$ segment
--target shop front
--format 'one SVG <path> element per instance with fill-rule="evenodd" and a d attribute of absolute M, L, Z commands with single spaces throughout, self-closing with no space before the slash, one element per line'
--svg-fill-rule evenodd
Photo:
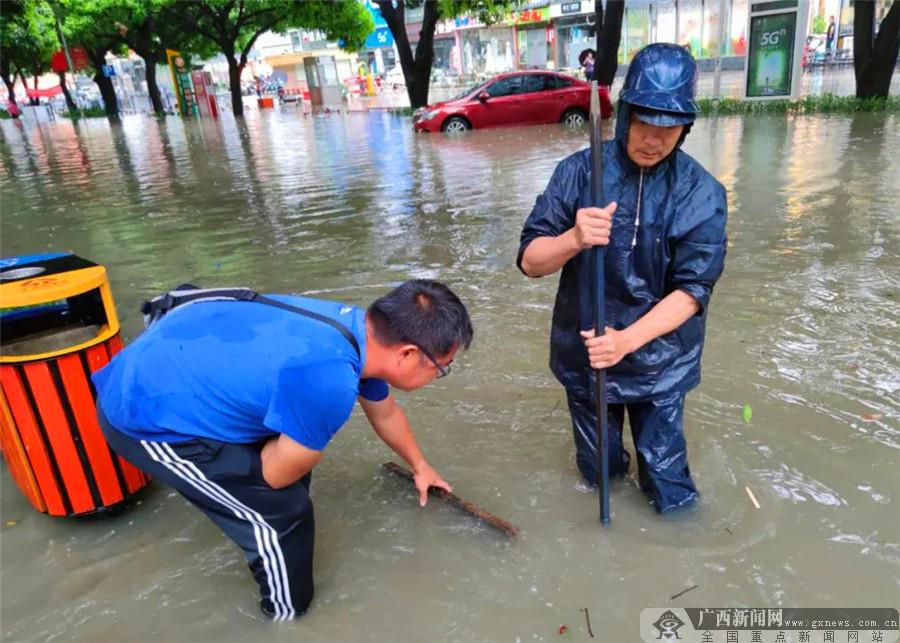
<path fill-rule="evenodd" d="M 469 75 L 491 75 L 515 70 L 515 49 L 513 37 L 513 28 L 506 26 L 489 28 L 482 26 L 460 29 L 460 51 L 459 56 L 463 73 Z"/>
<path fill-rule="evenodd" d="M 555 67 L 554 52 L 554 43 L 556 38 L 554 26 L 550 22 L 550 6 L 533 9 L 529 9 L 512 13 L 509 21 L 516 26 L 517 36 L 518 54 L 517 69 L 546 69 Z"/>
<path fill-rule="evenodd" d="M 557 69 L 580 69 L 579 56 L 584 49 L 594 49 L 596 44 L 595 17 L 591 11 L 593 3 L 585 1 L 583 2 L 564 2 L 551 8 L 559 7 L 560 16 L 555 19 L 555 27 L 557 47 L 556 54 Z"/>

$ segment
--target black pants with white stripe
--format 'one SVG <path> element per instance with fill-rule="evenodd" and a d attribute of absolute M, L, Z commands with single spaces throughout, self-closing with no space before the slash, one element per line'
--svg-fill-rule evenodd
<path fill-rule="evenodd" d="M 261 596 L 260 607 L 267 616 L 277 620 L 285 620 L 301 616 L 308 608 L 314 592 L 312 568 L 314 537 L 313 507 L 309 495 L 310 475 L 283 489 L 273 489 L 263 480 L 260 457 L 261 444 L 233 444 L 204 439 L 195 439 L 174 443 L 135 440 L 111 426 L 101 411 L 97 411 L 100 424 L 109 443 L 118 454 L 151 476 L 175 489 L 207 515 L 245 552 L 251 572 L 259 585 Z"/>

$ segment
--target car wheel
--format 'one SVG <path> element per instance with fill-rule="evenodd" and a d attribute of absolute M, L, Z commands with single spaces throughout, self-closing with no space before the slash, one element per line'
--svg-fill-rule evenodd
<path fill-rule="evenodd" d="M 459 132 L 463 132 L 471 129 L 471 125 L 463 118 L 454 116 L 446 120 L 442 126 L 442 131 L 450 133 Z"/>
<path fill-rule="evenodd" d="M 587 122 L 587 116 L 581 109 L 572 109 L 564 112 L 562 119 L 562 123 L 567 126 L 574 127 L 581 127 Z"/>

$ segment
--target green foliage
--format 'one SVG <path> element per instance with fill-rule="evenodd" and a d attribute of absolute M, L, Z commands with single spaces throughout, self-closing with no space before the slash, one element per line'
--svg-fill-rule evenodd
<path fill-rule="evenodd" d="M 39 0 L 4 0 L 0 15 L 0 64 L 5 75 L 11 71 L 13 66 L 30 74 L 38 66 L 48 67 L 51 54 L 59 47 L 55 33 L 55 19 L 49 6 Z"/>
<path fill-rule="evenodd" d="M 115 54 L 122 55 L 126 53 L 127 49 L 122 39 L 121 25 L 128 25 L 138 0 L 53 0 L 58 7 L 65 36 L 70 47 L 80 46 L 89 51 L 110 51 Z"/>
<path fill-rule="evenodd" d="M 479 20 L 488 25 L 494 24 L 506 18 L 509 13 L 527 4 L 524 0 L 509 0 L 505 1 L 491 0 L 440 0 L 440 19 L 448 19 L 466 15 L 477 16 Z M 417 1 L 417 5 L 422 3 Z"/>
<path fill-rule="evenodd" d="M 816 34 L 825 34 L 827 30 L 827 24 L 825 18 L 822 16 L 816 16 L 813 21 L 811 29 L 811 33 Z"/>
<path fill-rule="evenodd" d="M 343 40 L 345 49 L 353 51 L 361 49 L 368 34 L 374 30 L 374 24 L 370 14 L 361 3 L 355 0 L 341 0 L 333 2 L 318 0 L 197 0 L 179 3 L 181 22 L 186 32 L 193 30 L 218 46 L 220 51 L 230 57 L 240 56 L 243 62 L 259 35 L 267 31 L 282 33 L 293 28 L 323 31 L 329 40 Z"/>
<path fill-rule="evenodd" d="M 78 120 L 80 118 L 105 118 L 108 116 L 104 108 L 100 107 L 92 106 L 80 110 L 80 113 L 67 111 L 61 113 L 61 116 L 74 120 Z"/>
<path fill-rule="evenodd" d="M 808 96 L 795 100 L 751 101 L 746 101 L 728 98 L 724 99 L 698 99 L 701 114 L 712 116 L 720 115 L 777 113 L 784 114 L 839 113 L 875 112 L 900 112 L 900 97 L 896 96 L 886 98 L 870 98 L 862 99 L 852 96 L 836 96 L 829 93 L 818 96 Z"/>

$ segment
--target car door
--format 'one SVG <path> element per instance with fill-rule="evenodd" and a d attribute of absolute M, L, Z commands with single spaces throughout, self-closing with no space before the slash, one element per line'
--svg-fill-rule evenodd
<path fill-rule="evenodd" d="M 483 102 L 482 119 L 483 127 L 489 127 L 525 124 L 526 118 L 522 111 L 522 98 L 520 91 L 522 84 L 522 75 L 513 75 L 500 78 L 485 88 L 488 98 Z"/>
<path fill-rule="evenodd" d="M 529 91 L 523 97 L 527 103 L 530 121 L 535 124 L 554 123 L 559 121 L 560 117 L 566 106 L 566 92 L 560 90 L 559 78 L 551 74 L 533 74 L 528 77 L 526 87 Z"/>

